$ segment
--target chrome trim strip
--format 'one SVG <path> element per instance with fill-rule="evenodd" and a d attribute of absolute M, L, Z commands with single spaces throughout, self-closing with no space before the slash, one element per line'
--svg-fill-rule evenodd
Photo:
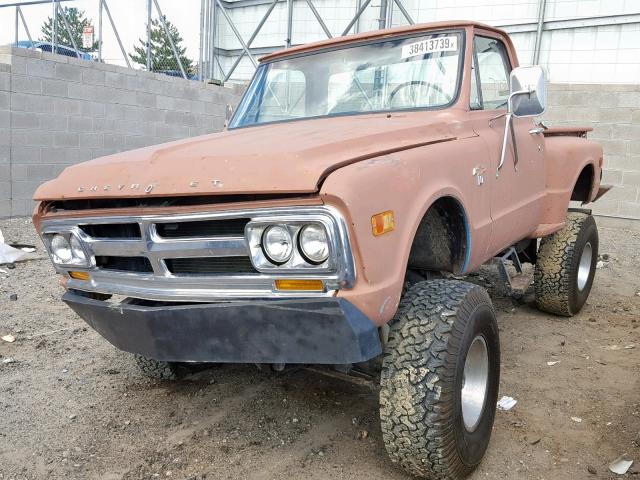
<path fill-rule="evenodd" d="M 307 297 L 332 296 L 337 289 L 354 287 L 355 279 L 355 269 L 346 222 L 337 209 L 329 206 L 291 207 L 174 215 L 114 216 L 51 220 L 43 220 L 42 235 L 71 230 L 81 238 L 92 259 L 91 266 L 87 268 L 55 266 L 57 272 L 68 276 L 68 270 L 88 270 L 91 274 L 90 282 L 67 278 L 67 288 L 91 292 L 122 295 L 152 300 L 204 302 L 236 298 Z M 174 275 L 169 272 L 164 262 L 164 258 L 174 258 L 250 256 L 250 250 L 245 237 L 214 237 L 170 239 L 158 236 L 154 224 L 206 220 L 221 220 L 232 218 L 247 218 L 250 222 L 277 221 L 321 221 L 328 228 L 333 253 L 329 268 L 315 269 L 263 269 L 258 274 L 210 275 Z M 113 271 L 96 267 L 94 255 L 131 256 L 144 256 L 150 260 L 154 274 Z M 139 223 L 141 231 L 141 239 L 116 239 L 92 238 L 77 226 L 88 224 L 107 224 L 112 223 Z M 322 279 L 326 286 L 326 292 L 287 292 L 275 291 L 274 279 L 292 277 Z"/>

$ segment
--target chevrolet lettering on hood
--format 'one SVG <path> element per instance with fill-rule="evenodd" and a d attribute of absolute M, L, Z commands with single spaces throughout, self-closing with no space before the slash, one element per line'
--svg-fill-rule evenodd
<path fill-rule="evenodd" d="M 129 184 L 118 184 L 114 186 L 107 184 L 103 185 L 81 186 L 77 187 L 77 192 L 80 193 L 88 192 L 92 193 L 100 191 L 109 192 L 113 190 L 118 191 L 128 190 L 139 191 L 146 193 L 151 193 L 156 186 L 155 184 L 149 184 L 145 186 L 138 183 L 133 183 Z M 212 186 L 220 188 L 225 184 L 221 180 L 215 179 L 210 182 Z M 188 185 L 192 188 L 196 188 L 201 185 L 201 181 L 191 180 Z"/>

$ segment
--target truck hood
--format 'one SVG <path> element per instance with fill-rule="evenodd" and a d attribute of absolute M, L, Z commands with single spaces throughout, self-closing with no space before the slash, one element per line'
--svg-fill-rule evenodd
<path fill-rule="evenodd" d="M 414 112 L 405 114 L 348 116 L 297 121 L 237 129 L 116 154 L 69 167 L 56 178 L 41 185 L 33 197 L 37 200 L 78 199 L 118 197 L 252 194 L 309 193 L 317 191 L 319 183 L 332 171 L 345 165 L 377 156 L 455 138 L 448 124 L 435 112 Z"/>

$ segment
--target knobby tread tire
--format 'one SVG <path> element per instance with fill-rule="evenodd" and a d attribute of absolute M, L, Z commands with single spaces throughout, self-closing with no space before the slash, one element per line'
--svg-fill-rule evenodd
<path fill-rule="evenodd" d="M 170 362 L 160 361 L 145 357 L 138 354 L 134 354 L 135 360 L 139 368 L 143 373 L 147 377 L 160 380 L 178 380 L 182 375 L 180 369 L 177 364 Z"/>
<path fill-rule="evenodd" d="M 595 252 L 593 257 L 597 258 L 598 240 L 596 223 L 592 216 L 584 213 L 574 212 L 568 212 L 566 224 L 562 230 L 541 239 L 534 275 L 534 289 L 537 308 L 546 312 L 567 317 L 575 315 L 581 308 L 584 302 L 576 300 L 576 278 L 579 259 L 582 253 L 580 238 L 591 234 L 590 240 Z M 593 279 L 593 273 L 586 288 L 585 300 L 589 293 Z M 592 261 L 592 269 L 595 269 L 595 261 Z M 576 247 L 580 247 L 580 251 L 576 251 Z"/>
<path fill-rule="evenodd" d="M 456 366 L 466 326 L 466 322 L 479 304 L 493 311 L 487 292 L 482 288 L 466 282 L 442 279 L 419 282 L 408 289 L 400 303 L 398 311 L 390 327 L 389 337 L 384 356 L 381 378 L 380 413 L 383 440 L 390 458 L 411 474 L 423 478 L 443 480 L 463 478 L 474 470 L 478 464 L 466 464 L 458 453 L 455 436 L 456 414 L 456 393 L 455 384 Z M 495 411 L 495 400 L 488 398 L 487 403 L 493 401 L 493 411 L 488 407 L 491 425 Z M 499 359 L 497 375 L 499 379 Z"/>

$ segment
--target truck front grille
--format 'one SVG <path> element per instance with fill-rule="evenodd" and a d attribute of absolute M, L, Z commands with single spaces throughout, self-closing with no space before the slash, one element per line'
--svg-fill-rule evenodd
<path fill-rule="evenodd" d="M 165 262 L 168 269 L 173 275 L 210 275 L 233 274 L 257 274 L 258 272 L 253 266 L 249 257 L 233 256 L 235 257 L 211 257 L 166 259 Z"/>
<path fill-rule="evenodd" d="M 149 259 L 145 257 L 131 257 L 109 256 L 96 256 L 95 258 L 97 267 L 101 269 L 108 270 L 126 272 L 153 273 L 153 269 Z"/>
<path fill-rule="evenodd" d="M 55 266 L 58 272 L 67 275 L 67 288 L 75 290 L 100 294 L 121 295 L 131 298 L 158 301 L 205 302 L 244 298 L 271 298 L 275 296 L 300 296 L 300 292 L 281 292 L 276 289 L 275 282 L 283 274 L 256 270 L 252 263 L 248 241 L 245 237 L 245 226 L 251 221 L 287 222 L 323 218 L 330 223 L 336 241 L 335 246 L 338 263 L 334 272 L 296 272 L 303 277 L 321 278 L 326 284 L 326 291 L 308 296 L 328 296 L 344 285 L 353 285 L 354 271 L 344 220 L 324 206 L 309 206 L 246 210 L 235 209 L 219 212 L 161 215 L 153 214 L 44 219 L 42 225 L 43 235 L 61 232 L 72 232 L 80 238 L 87 253 L 93 260 L 92 265 L 86 268 L 91 280 L 84 280 L 68 275 L 70 270 L 86 270 L 82 267 Z"/>
<path fill-rule="evenodd" d="M 231 237 L 243 237 L 245 227 L 249 221 L 247 217 L 237 219 L 212 220 L 198 221 L 193 221 L 156 224 L 156 230 L 158 235 L 163 238 L 190 238 Z"/>

